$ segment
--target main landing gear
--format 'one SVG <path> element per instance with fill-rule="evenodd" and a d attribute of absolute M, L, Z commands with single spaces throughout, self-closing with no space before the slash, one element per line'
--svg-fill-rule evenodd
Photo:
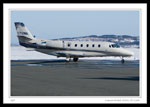
<path fill-rule="evenodd" d="M 68 62 L 72 61 L 71 60 L 71 58 L 67 57 L 66 60 Z M 73 61 L 76 62 L 77 62 L 79 58 L 73 58 Z"/>
<path fill-rule="evenodd" d="M 71 61 L 71 58 L 70 57 L 66 57 L 66 61 L 69 62 Z"/>
<path fill-rule="evenodd" d="M 73 61 L 76 62 L 78 61 L 78 58 L 73 58 Z"/>

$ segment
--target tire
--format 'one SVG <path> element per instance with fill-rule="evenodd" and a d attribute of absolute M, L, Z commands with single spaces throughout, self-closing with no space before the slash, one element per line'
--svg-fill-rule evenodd
<path fill-rule="evenodd" d="M 73 61 L 76 62 L 78 61 L 78 58 L 73 58 Z"/>

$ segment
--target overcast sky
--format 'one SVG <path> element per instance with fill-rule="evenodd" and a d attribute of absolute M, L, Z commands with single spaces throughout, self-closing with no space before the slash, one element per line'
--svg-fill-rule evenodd
<path fill-rule="evenodd" d="M 11 11 L 11 43 L 14 44 L 18 44 L 18 41 L 16 36 L 16 32 L 14 24 L 14 22 L 23 22 L 31 32 L 34 35 L 39 38 L 48 39 L 52 39 L 68 37 L 75 37 L 93 35 L 113 34 L 116 35 L 124 35 L 139 36 L 139 11 L 99 11 L 101 10 L 94 11 L 96 10 L 90 11 L 77 11 L 73 10 L 75 11 Z"/>

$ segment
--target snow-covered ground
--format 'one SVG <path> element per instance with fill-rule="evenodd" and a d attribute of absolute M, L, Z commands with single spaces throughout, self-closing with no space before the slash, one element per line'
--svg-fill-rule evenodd
<path fill-rule="evenodd" d="M 34 60 L 43 59 L 47 59 L 45 60 L 52 59 L 66 59 L 62 57 L 58 58 L 56 56 L 48 55 L 34 51 L 27 51 L 27 49 L 21 46 L 11 46 L 10 50 L 10 54 L 11 60 L 23 60 L 36 59 Z M 127 60 L 139 60 L 139 50 L 141 49 L 137 48 L 125 48 L 134 52 L 134 56 L 126 58 L 124 59 Z M 103 60 L 120 60 L 120 57 L 89 57 L 89 58 L 87 57 L 85 58 L 81 58 L 84 59 L 88 59 Z"/>

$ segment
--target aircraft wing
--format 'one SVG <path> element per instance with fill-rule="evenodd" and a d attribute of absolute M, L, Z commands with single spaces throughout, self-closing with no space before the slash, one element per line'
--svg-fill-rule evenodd
<path fill-rule="evenodd" d="M 74 52 L 68 51 L 70 52 L 56 52 L 57 55 L 61 57 L 61 56 L 64 57 L 68 56 L 73 57 L 85 57 L 85 54 L 81 52 Z"/>

